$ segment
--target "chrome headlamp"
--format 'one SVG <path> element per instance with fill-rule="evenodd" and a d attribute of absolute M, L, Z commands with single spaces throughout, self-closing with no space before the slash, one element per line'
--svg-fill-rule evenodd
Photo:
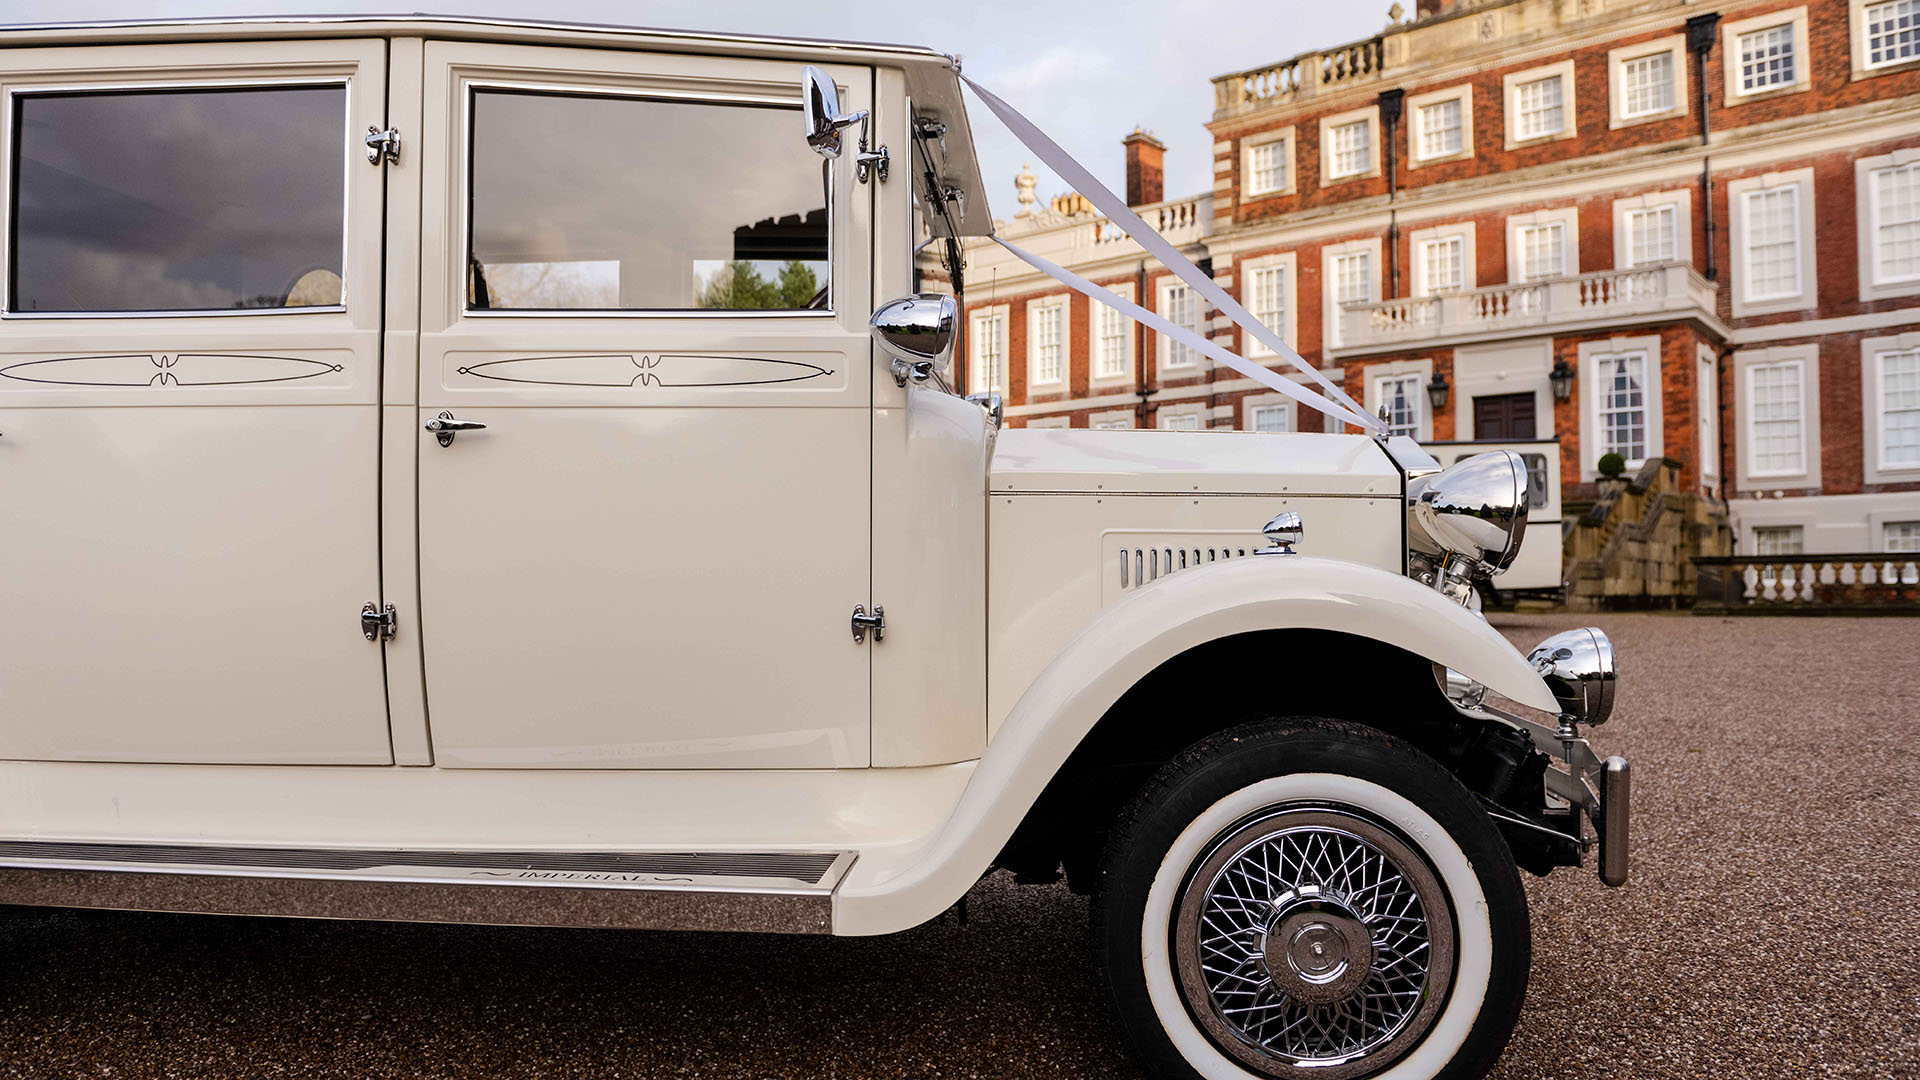
<path fill-rule="evenodd" d="M 1563 719 L 1598 727 L 1609 718 L 1614 705 L 1617 670 L 1613 648 L 1607 635 L 1597 628 L 1587 627 L 1552 635 L 1533 649 L 1528 658 L 1559 704 Z"/>
<path fill-rule="evenodd" d="M 1434 566 L 1431 583 L 1445 591 L 1464 591 L 1448 589 L 1448 579 L 1463 585 L 1498 574 L 1512 564 L 1524 538 L 1528 508 L 1526 468 L 1519 455 L 1506 449 L 1472 456 L 1438 472 L 1412 480 L 1408 487 L 1409 546 Z"/>

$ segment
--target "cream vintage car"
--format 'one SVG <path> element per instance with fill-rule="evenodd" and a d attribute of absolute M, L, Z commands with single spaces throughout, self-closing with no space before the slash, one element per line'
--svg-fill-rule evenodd
<path fill-rule="evenodd" d="M 914 293 L 922 231 L 963 288 L 957 238 L 991 232 L 954 61 L 921 48 L 414 17 L 16 27 L 0 43 L 6 220 L 0 392 L 0 903 L 475 923 L 888 934 L 940 916 L 992 868 L 1092 893 L 1095 956 L 1125 1036 L 1156 1077 L 1479 1076 L 1514 1028 L 1530 967 L 1529 916 L 1518 873 L 1579 864 L 1590 847 L 1608 885 L 1626 879 L 1627 763 L 1596 758 L 1581 730 L 1606 720 L 1615 688 L 1611 646 L 1597 630 L 1559 634 L 1525 657 L 1466 605 L 1475 583 L 1512 562 L 1526 523 L 1525 469 L 1511 453 L 1479 454 L 1443 470 L 1411 441 L 1358 435 L 998 430 L 987 408 L 946 391 L 954 302 Z"/>

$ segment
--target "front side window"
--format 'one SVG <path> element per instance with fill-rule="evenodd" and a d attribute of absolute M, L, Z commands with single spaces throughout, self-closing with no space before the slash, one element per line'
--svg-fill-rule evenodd
<path fill-rule="evenodd" d="M 1287 267 L 1283 266 L 1272 266 L 1254 269 L 1249 275 L 1251 295 L 1250 313 L 1263 325 L 1284 337 L 1286 330 L 1288 295 Z M 1270 351 L 1257 342 L 1253 345 L 1255 351 Z"/>
<path fill-rule="evenodd" d="M 1249 194 L 1258 194 L 1278 192 L 1286 189 L 1288 181 L 1287 175 L 1286 142 L 1282 139 L 1254 145 L 1249 151 Z"/>
<path fill-rule="evenodd" d="M 1563 80 L 1558 74 L 1545 78 L 1519 84 L 1514 91 L 1517 110 L 1516 127 L 1516 139 L 1524 140 L 1559 134 L 1564 130 Z"/>
<path fill-rule="evenodd" d="M 1520 271 L 1522 281 L 1531 281 L 1565 274 L 1565 228 L 1563 222 L 1550 222 L 1544 224 L 1520 226 L 1516 234 L 1520 250 Z"/>
<path fill-rule="evenodd" d="M 1251 409 L 1251 430 L 1266 433 L 1282 433 L 1292 431 L 1292 406 L 1275 404 L 1258 406 Z"/>
<path fill-rule="evenodd" d="M 1464 287 L 1464 237 L 1452 236 L 1423 241 L 1421 245 L 1421 268 L 1425 293 L 1429 294 L 1459 290 Z"/>
<path fill-rule="evenodd" d="M 1375 383 L 1376 395 L 1391 435 L 1418 438 L 1420 425 L 1419 398 L 1421 394 L 1421 376 L 1417 374 L 1380 376 Z"/>
<path fill-rule="evenodd" d="M 1198 333 L 1198 306 L 1191 288 L 1183 283 L 1173 283 L 1164 287 L 1161 293 L 1160 314 L 1174 325 Z M 1165 335 L 1160 335 L 1160 363 L 1163 368 L 1187 368 L 1196 365 L 1197 355 L 1194 349 Z"/>
<path fill-rule="evenodd" d="M 609 95 L 481 89 L 471 93 L 471 178 L 467 298 L 469 310 L 826 310 L 830 307 L 828 165 L 795 136 L 799 121 L 794 107 L 678 101 Z"/>
<path fill-rule="evenodd" d="M 1864 9 L 1864 18 L 1868 67 L 1877 67 L 1920 58 L 1920 0 L 1893 0 L 1869 5 Z"/>
<path fill-rule="evenodd" d="M 1794 31 L 1791 22 L 1739 35 L 1737 44 L 1741 92 L 1749 93 L 1795 83 Z"/>
<path fill-rule="evenodd" d="M 1754 528 L 1755 554 L 1768 557 L 1791 556 L 1804 554 L 1804 528 L 1800 526 L 1774 526 Z"/>
<path fill-rule="evenodd" d="M 1463 111 L 1461 98 L 1452 98 L 1419 107 L 1417 115 L 1419 127 L 1420 157 L 1430 159 L 1445 157 L 1460 153 L 1464 149 Z"/>
<path fill-rule="evenodd" d="M 1371 170 L 1370 122 L 1365 119 L 1330 127 L 1329 176 L 1335 178 L 1357 175 Z"/>
<path fill-rule="evenodd" d="M 1920 350 L 1902 350 L 1879 354 L 1880 428 L 1881 445 L 1879 457 L 1882 468 L 1920 468 Z"/>
<path fill-rule="evenodd" d="M 1745 296 L 1750 300 L 1797 296 L 1801 291 L 1800 225 L 1798 220 L 1799 196 L 1797 184 L 1772 189 L 1748 192 L 1744 198 L 1746 218 L 1747 256 Z"/>
<path fill-rule="evenodd" d="M 1059 383 L 1063 380 L 1066 306 L 1063 302 L 1033 306 L 1031 310 L 1028 360 L 1029 382 L 1038 385 Z"/>
<path fill-rule="evenodd" d="M 1657 115 L 1671 111 L 1675 108 L 1674 53 L 1669 50 L 1623 62 L 1620 69 L 1624 84 L 1622 91 L 1622 114 L 1629 118 Z"/>
<path fill-rule="evenodd" d="M 1006 322 L 1003 312 L 974 312 L 969 329 L 969 364 L 970 378 L 974 392 L 1004 392 L 1006 387 Z"/>
<path fill-rule="evenodd" d="M 1749 473 L 1755 476 L 1780 475 L 1799 475 L 1805 471 L 1805 460 L 1801 365 L 1797 362 L 1755 365 L 1748 368 L 1750 456 Z"/>
<path fill-rule="evenodd" d="M 1876 280 L 1883 282 L 1910 280 L 1920 276 L 1920 161 L 1906 165 L 1872 171 L 1871 176 L 1872 221 Z"/>
<path fill-rule="evenodd" d="M 1598 356 L 1600 455 L 1618 453 L 1630 463 L 1638 463 L 1647 457 L 1646 353 L 1641 352 Z"/>
<path fill-rule="evenodd" d="M 1628 266 L 1647 266 L 1674 261 L 1677 257 L 1677 214 L 1675 205 L 1667 205 L 1651 208 L 1630 210 L 1625 213 L 1624 218 L 1627 234 Z"/>
<path fill-rule="evenodd" d="M 1127 374 L 1128 333 L 1130 320 L 1125 314 L 1105 304 L 1094 304 L 1093 374 L 1095 378 L 1118 378 Z"/>
<path fill-rule="evenodd" d="M 87 313 L 262 310 L 339 306 L 344 297 L 346 87 L 334 85 L 24 94 L 14 96 L 12 241 L 7 308 L 12 312 Z"/>

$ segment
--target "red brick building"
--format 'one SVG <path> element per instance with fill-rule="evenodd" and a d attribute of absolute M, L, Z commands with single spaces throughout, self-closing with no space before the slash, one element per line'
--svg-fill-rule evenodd
<path fill-rule="evenodd" d="M 1162 143 L 1139 131 L 1126 138 L 1128 201 L 1300 352 L 1400 430 L 1430 441 L 1558 438 L 1562 490 L 1573 500 L 1593 492 L 1602 454 L 1681 460 L 1684 482 L 1728 502 L 1743 552 L 1920 550 L 1920 0 L 1830 0 L 1687 3 L 1676 0 L 1464 0 L 1424 11 L 1373 38 L 1215 79 L 1212 191 L 1167 201 L 1160 190 Z M 970 390 L 1002 389 L 1011 425 L 1320 430 L 1321 417 L 1062 288 L 989 245 L 971 249 L 961 378 Z M 1074 195 L 1040 208 L 1024 175 L 1021 213 L 999 226 L 1007 236 L 1247 355 L 1250 341 Z"/>

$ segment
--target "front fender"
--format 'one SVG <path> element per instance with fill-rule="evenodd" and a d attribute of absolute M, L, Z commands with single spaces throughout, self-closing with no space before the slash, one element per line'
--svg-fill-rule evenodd
<path fill-rule="evenodd" d="M 1553 713 L 1557 703 L 1523 656 L 1479 616 L 1404 576 L 1340 560 L 1280 555 L 1234 560 L 1171 574 L 1106 609 L 1067 643 L 1022 695 L 994 737 L 944 828 L 914 850 L 855 866 L 836 894 L 835 933 L 868 934 L 898 931 L 932 918 L 962 896 L 985 870 L 1074 748 L 1131 686 L 1170 659 L 1210 641 L 1262 630 L 1312 628 L 1370 638 L 1443 664 L 1524 705 Z"/>

